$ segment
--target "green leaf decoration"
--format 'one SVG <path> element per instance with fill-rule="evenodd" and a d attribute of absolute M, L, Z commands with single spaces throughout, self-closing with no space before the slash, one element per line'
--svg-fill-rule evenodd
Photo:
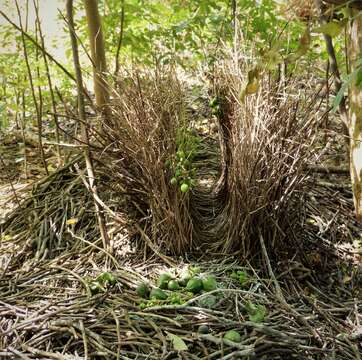
<path fill-rule="evenodd" d="M 97 281 L 103 285 L 114 285 L 116 282 L 116 280 L 112 274 L 108 272 L 103 272 L 96 278 L 96 282 Z"/>
<path fill-rule="evenodd" d="M 348 21 L 348 19 L 344 19 L 340 21 L 332 21 L 322 25 L 313 29 L 312 30 L 313 33 L 321 33 L 325 35 L 327 35 L 331 37 L 335 37 L 339 35 L 346 25 Z"/>
<path fill-rule="evenodd" d="M 267 314 L 267 310 L 265 306 L 263 305 L 258 304 L 254 304 L 249 302 L 245 304 L 245 308 L 248 313 L 250 322 L 251 321 L 257 323 L 263 322 Z"/>
<path fill-rule="evenodd" d="M 168 338 L 171 341 L 173 345 L 174 350 L 179 351 L 183 351 L 188 350 L 188 348 L 184 341 L 178 336 L 167 332 Z"/>
<path fill-rule="evenodd" d="M 212 295 L 209 295 L 202 298 L 198 301 L 199 306 L 205 308 L 212 308 L 216 305 L 217 301 L 217 300 L 216 296 Z"/>
<path fill-rule="evenodd" d="M 248 284 L 249 280 L 250 280 L 249 277 L 248 273 L 245 271 L 239 270 L 236 272 L 231 272 L 233 273 L 229 276 L 233 279 L 237 280 L 240 284 L 242 287 Z"/>

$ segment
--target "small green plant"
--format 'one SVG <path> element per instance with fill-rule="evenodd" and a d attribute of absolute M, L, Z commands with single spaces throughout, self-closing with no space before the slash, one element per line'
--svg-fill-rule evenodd
<path fill-rule="evenodd" d="M 193 277 L 199 274 L 200 274 L 201 270 L 200 267 L 196 266 L 191 266 L 190 268 L 189 266 L 188 272 L 191 278 L 192 277 Z"/>
<path fill-rule="evenodd" d="M 185 301 L 181 294 L 177 293 L 171 294 L 168 300 L 170 304 L 175 305 L 181 305 L 185 303 Z"/>
<path fill-rule="evenodd" d="M 239 283 L 241 287 L 245 287 L 250 281 L 250 278 L 247 272 L 242 270 L 235 271 L 233 271 L 230 276 L 233 279 L 239 282 Z"/>
<path fill-rule="evenodd" d="M 257 323 L 263 322 L 267 314 L 267 310 L 265 306 L 260 304 L 254 304 L 249 302 L 245 304 L 245 310 L 247 311 L 249 318 L 250 321 Z"/>
<path fill-rule="evenodd" d="M 147 300 L 139 304 L 139 308 L 142 310 L 152 307 L 162 305 L 164 304 L 164 301 L 162 301 L 155 299 L 149 299 L 151 300 Z"/>
<path fill-rule="evenodd" d="M 94 279 L 90 279 L 92 278 L 85 280 L 87 281 L 92 295 L 98 294 L 98 293 L 107 291 L 107 289 L 114 285 L 116 283 L 116 279 L 115 278 L 111 273 L 107 272 L 103 272 Z"/>

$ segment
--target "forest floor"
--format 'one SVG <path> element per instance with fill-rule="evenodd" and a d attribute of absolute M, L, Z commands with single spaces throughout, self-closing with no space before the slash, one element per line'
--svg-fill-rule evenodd
<path fill-rule="evenodd" d="M 0 224 L 13 215 L 19 233 L 1 233 L 0 250 L 0 359 L 266 359 L 362 359 L 362 229 L 353 218 L 353 206 L 348 173 L 341 166 L 344 158 L 338 126 L 329 124 L 321 136 L 319 146 L 324 149 L 319 167 L 312 164 L 307 170 L 305 193 L 306 202 L 304 231 L 300 239 L 300 248 L 285 249 L 285 256 L 277 260 L 264 257 L 264 266 L 257 267 L 248 262 L 241 263 L 237 255 L 225 257 L 221 254 L 190 254 L 182 258 L 140 254 L 129 241 L 129 234 L 123 233 L 116 237 L 114 247 L 117 251 L 110 253 L 102 249 L 100 241 L 90 242 L 84 237 L 96 227 L 94 219 L 83 225 L 84 232 L 75 232 L 77 214 L 81 203 L 86 213 L 89 198 L 70 174 L 69 167 L 56 172 L 46 181 L 34 147 L 29 153 L 27 180 L 23 175 L 23 156 L 16 137 L 0 148 L 3 165 L 0 180 Z M 36 190 L 41 189 L 43 207 L 64 206 L 66 196 L 72 197 L 69 206 L 74 207 L 74 217 L 63 220 L 67 230 L 64 234 L 66 245 L 52 255 L 26 235 L 28 230 L 24 225 L 27 215 L 36 226 L 36 220 L 25 211 L 22 220 L 20 215 L 36 198 Z M 145 283 L 152 288 L 158 287 L 159 275 L 166 273 L 178 281 L 186 274 L 206 280 L 210 275 L 216 279 L 216 287 L 209 291 L 191 293 L 183 288 L 174 291 L 166 290 L 167 299 L 147 300 L 137 290 L 140 284 Z M 206 118 L 197 131 L 213 142 L 215 129 Z M 215 173 L 203 173 L 203 183 L 198 186 L 210 187 Z M 237 331 L 241 338 L 231 342 L 224 334 L 231 329 Z M 59 188 L 65 178 L 70 186 L 59 195 Z M 48 241 L 58 242 L 56 237 Z"/>

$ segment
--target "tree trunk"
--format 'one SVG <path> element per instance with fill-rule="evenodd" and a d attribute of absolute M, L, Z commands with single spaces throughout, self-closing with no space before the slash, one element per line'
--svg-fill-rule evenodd
<path fill-rule="evenodd" d="M 354 202 L 357 219 L 362 221 L 362 87 L 354 79 L 351 84 L 349 98 L 349 110 L 350 126 L 349 130 L 350 134 L 350 167 Z M 351 10 L 352 18 L 349 30 L 349 55 L 350 69 L 351 73 L 357 69 L 357 62 L 362 55 L 362 14 L 357 10 Z"/>
<path fill-rule="evenodd" d="M 94 89 L 96 100 L 96 104 L 103 113 L 107 113 L 106 108 L 109 101 L 109 91 L 107 83 L 104 79 L 107 71 L 105 53 L 104 42 L 101 24 L 101 21 L 98 9 L 98 0 L 84 0 L 84 4 L 86 13 L 91 54 L 93 65 Z"/>

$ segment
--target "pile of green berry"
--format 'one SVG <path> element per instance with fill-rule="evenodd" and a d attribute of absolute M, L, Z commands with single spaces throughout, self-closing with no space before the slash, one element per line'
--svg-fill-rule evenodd
<path fill-rule="evenodd" d="M 213 276 L 202 277 L 192 276 L 189 273 L 184 275 L 179 278 L 173 277 L 168 273 L 162 273 L 158 279 L 157 283 L 157 287 L 152 288 L 146 283 L 139 284 L 136 290 L 137 294 L 148 301 L 141 303 L 140 307 L 143 308 L 153 306 L 159 304 L 181 304 L 187 301 L 196 295 L 202 292 L 202 291 L 207 292 L 217 289 L 217 282 Z"/>
<path fill-rule="evenodd" d="M 186 193 L 194 186 L 195 180 L 196 168 L 193 163 L 199 147 L 200 140 L 194 130 L 187 128 L 185 129 L 180 129 L 176 140 L 177 150 L 176 154 L 166 161 L 166 166 L 170 168 L 173 174 L 173 175 L 170 181 L 171 185 L 175 186 L 179 186 L 181 192 Z"/>

